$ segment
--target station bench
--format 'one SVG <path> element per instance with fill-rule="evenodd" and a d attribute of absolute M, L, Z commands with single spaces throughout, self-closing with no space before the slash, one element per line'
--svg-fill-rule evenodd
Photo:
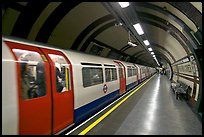
<path fill-rule="evenodd" d="M 176 83 L 172 83 L 171 86 L 171 87 L 173 90 L 173 91 L 176 95 L 176 99 L 180 98 L 178 99 L 180 99 L 184 98 L 182 99 L 188 100 L 188 96 L 189 92 L 191 89 L 192 88 L 181 81 L 179 80 L 178 79 Z"/>

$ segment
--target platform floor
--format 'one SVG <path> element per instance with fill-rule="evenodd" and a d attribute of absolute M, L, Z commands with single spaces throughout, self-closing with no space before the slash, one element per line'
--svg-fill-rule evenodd
<path fill-rule="evenodd" d="M 86 135 L 202 135 L 202 121 L 198 117 L 187 104 L 185 100 L 176 100 L 175 94 L 171 90 L 170 86 L 170 82 L 167 77 L 159 74 L 155 74 L 147 83 L 131 96 L 116 109 L 107 116 L 87 132 Z M 99 118 L 113 107 L 118 101 L 105 111 L 98 115 L 88 122 L 73 132 L 70 133 L 70 135 L 75 135 L 81 132 Z"/>

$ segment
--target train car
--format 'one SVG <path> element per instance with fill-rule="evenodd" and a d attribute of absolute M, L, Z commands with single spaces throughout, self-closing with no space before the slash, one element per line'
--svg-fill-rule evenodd
<path fill-rule="evenodd" d="M 154 68 L 149 67 L 150 75 L 151 76 L 156 73 L 156 69 Z"/>
<path fill-rule="evenodd" d="M 147 67 L 143 65 L 136 65 L 139 67 L 141 76 L 140 78 L 140 82 L 142 82 L 146 79 L 148 78 L 147 69 Z"/>
<path fill-rule="evenodd" d="M 3 37 L 2 40 L 2 80 L 2 134 L 56 134 L 87 118 L 106 105 L 123 94 L 128 90 L 132 88 L 142 81 L 138 78 L 143 75 L 143 67 L 141 68 L 134 64 L 120 61 L 86 54 L 69 50 L 64 50 L 38 43 L 34 43 L 29 41 L 12 38 Z M 137 71 L 138 67 L 140 70 Z M 136 74 L 141 72 L 141 74 Z"/>
<path fill-rule="evenodd" d="M 126 91 L 130 90 L 131 89 L 136 86 L 137 82 L 137 72 L 136 67 L 132 64 L 134 63 L 122 62 L 122 65 L 123 63 L 125 67 L 126 81 Z"/>
<path fill-rule="evenodd" d="M 89 55 L 87 54 L 70 51 L 64 51 L 65 55 L 69 58 L 72 64 L 73 69 L 73 73 L 74 79 L 73 77 L 74 91 L 74 123 L 76 123 L 80 121 L 89 116 L 107 104 L 114 99 L 119 96 L 119 81 L 118 68 L 117 66 L 112 59 L 108 59 L 106 58 Z"/>
<path fill-rule="evenodd" d="M 137 85 L 141 83 L 142 81 L 142 72 L 140 66 L 137 64 L 132 64 L 135 66 L 136 72 L 137 76 L 136 74 L 137 78 Z"/>

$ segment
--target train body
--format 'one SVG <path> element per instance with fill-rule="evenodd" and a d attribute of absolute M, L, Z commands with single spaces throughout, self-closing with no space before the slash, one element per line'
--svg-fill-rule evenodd
<path fill-rule="evenodd" d="M 105 58 L 69 50 L 65 50 L 52 47 L 38 43 L 28 42 L 24 40 L 3 37 L 2 40 L 2 134 L 54 134 L 58 133 L 64 129 L 82 121 L 87 118 L 112 101 L 153 75 L 156 71 L 154 68 L 112 59 Z"/>

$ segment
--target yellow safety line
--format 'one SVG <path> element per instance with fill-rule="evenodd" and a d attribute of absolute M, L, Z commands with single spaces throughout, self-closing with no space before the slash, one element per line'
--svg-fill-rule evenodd
<path fill-rule="evenodd" d="M 137 91 L 151 79 L 154 77 L 151 78 L 145 82 L 132 92 L 121 101 L 112 108 L 98 119 L 93 123 L 90 125 L 85 129 L 81 132 L 80 131 L 79 135 L 84 135 L 88 132 L 94 127 L 101 121 L 106 117 L 113 111 L 118 107 L 124 102 Z"/>

